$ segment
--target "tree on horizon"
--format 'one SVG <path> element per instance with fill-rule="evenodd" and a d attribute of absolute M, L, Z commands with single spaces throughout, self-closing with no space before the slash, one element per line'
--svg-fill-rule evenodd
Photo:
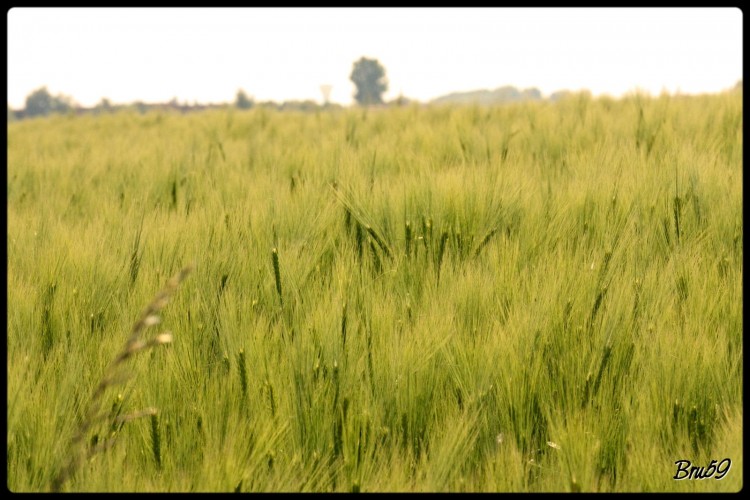
<path fill-rule="evenodd" d="M 382 94 L 388 89 L 388 83 L 385 74 L 385 69 L 377 59 L 371 59 L 363 57 L 354 63 L 350 78 L 357 87 L 354 97 L 358 104 L 365 106 L 376 104 L 383 104 L 383 99 Z"/>

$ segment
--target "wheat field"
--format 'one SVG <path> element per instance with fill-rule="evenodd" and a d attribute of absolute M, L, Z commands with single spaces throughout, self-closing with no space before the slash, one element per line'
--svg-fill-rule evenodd
<path fill-rule="evenodd" d="M 493 107 L 419 107 L 299 112 L 224 109 L 191 114 L 122 112 L 97 116 L 59 116 L 8 123 L 7 184 L 7 486 L 10 491 L 153 492 L 569 492 L 734 492 L 742 488 L 743 213 L 742 90 L 713 95 L 601 98 L 578 94 L 558 102 L 531 102 Z M 705 478 L 676 479 L 680 461 L 689 461 Z"/>

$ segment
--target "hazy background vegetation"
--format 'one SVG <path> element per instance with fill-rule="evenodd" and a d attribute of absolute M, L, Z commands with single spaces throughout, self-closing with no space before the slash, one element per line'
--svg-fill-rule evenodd
<path fill-rule="evenodd" d="M 45 86 L 36 89 L 27 96 L 24 109 L 13 109 L 8 105 L 8 122 L 19 119 L 46 116 L 50 114 L 94 114 L 111 113 L 119 110 L 130 109 L 143 113 L 150 110 L 163 111 L 170 110 L 183 112 L 233 108 L 240 109 L 250 109 L 256 106 L 268 109 L 303 111 L 314 111 L 324 109 L 344 109 L 345 107 L 329 101 L 331 85 L 320 85 L 322 101 L 306 100 L 291 100 L 282 102 L 266 101 L 256 102 L 254 98 L 243 89 L 238 89 L 232 103 L 197 103 L 179 102 L 177 98 L 163 103 L 149 103 L 138 101 L 127 104 L 114 103 L 104 96 L 97 105 L 89 108 L 78 105 L 73 97 L 62 94 L 53 95 Z M 354 104 L 360 106 L 401 106 L 419 102 L 402 94 L 390 101 L 385 101 L 383 97 L 389 86 L 386 69 L 378 59 L 363 57 L 353 63 L 350 78 L 354 86 Z M 556 101 L 573 94 L 589 93 L 586 91 L 557 90 L 545 98 L 538 88 L 519 89 L 511 85 L 505 85 L 492 90 L 483 89 L 465 92 L 453 92 L 420 104 L 429 105 L 462 104 L 489 105 L 505 104 L 523 101 L 539 101 L 543 100 Z M 742 80 L 734 85 L 734 90 L 742 90 Z"/>

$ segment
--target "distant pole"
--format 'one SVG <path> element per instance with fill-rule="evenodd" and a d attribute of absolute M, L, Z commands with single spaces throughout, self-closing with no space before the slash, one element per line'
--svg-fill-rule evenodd
<path fill-rule="evenodd" d="M 324 106 L 328 106 L 329 102 L 330 93 L 332 89 L 332 85 L 326 84 L 320 85 L 320 89 L 323 95 Z"/>

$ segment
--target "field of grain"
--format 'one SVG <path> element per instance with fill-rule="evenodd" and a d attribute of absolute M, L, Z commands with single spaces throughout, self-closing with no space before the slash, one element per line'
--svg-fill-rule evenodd
<path fill-rule="evenodd" d="M 536 492 L 559 491 L 738 491 L 742 486 L 743 215 L 742 92 L 713 95 L 648 97 L 636 94 L 618 100 L 576 95 L 564 100 L 488 107 L 356 109 L 307 113 L 227 109 L 185 115 L 157 112 L 35 119 L 8 123 L 7 185 L 7 487 L 12 491 L 186 492 L 463 491 Z M 676 480 L 679 460 L 705 467 L 732 461 L 722 478 Z M 170 290 L 169 302 L 153 300 L 171 276 L 189 265 L 193 271 Z M 139 318 L 145 320 L 138 349 L 127 343 Z M 111 364 L 121 352 L 132 352 L 114 368 Z"/>

